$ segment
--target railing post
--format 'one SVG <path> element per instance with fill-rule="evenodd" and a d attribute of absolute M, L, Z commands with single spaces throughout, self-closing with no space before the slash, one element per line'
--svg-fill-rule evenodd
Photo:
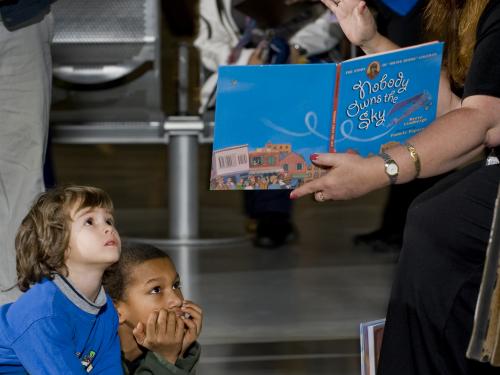
<path fill-rule="evenodd" d="M 169 153 L 169 197 L 168 201 L 169 207 L 169 234 L 170 238 L 184 240 L 198 238 L 199 234 L 198 183 L 198 139 L 197 135 L 182 134 L 170 136 Z"/>

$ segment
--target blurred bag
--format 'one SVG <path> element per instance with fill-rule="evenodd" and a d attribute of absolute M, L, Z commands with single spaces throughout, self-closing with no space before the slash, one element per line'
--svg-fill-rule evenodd
<path fill-rule="evenodd" d="M 273 37 L 269 43 L 268 48 L 266 63 L 269 64 L 285 64 L 288 62 L 290 54 L 290 48 L 288 42 L 284 39 L 280 37 Z"/>
<path fill-rule="evenodd" d="M 416 5 L 419 1 L 420 0 L 381 0 L 382 3 L 388 7 L 393 11 L 401 16 L 404 16 L 411 12 L 412 10 Z"/>
<path fill-rule="evenodd" d="M 495 207 L 483 274 L 477 303 L 475 313 L 473 329 L 466 355 L 467 358 L 483 362 L 487 362 L 494 366 L 500 367 L 500 224 L 499 211 L 500 187 L 495 204 Z M 499 166 L 492 166 L 489 168 L 496 168 Z"/>

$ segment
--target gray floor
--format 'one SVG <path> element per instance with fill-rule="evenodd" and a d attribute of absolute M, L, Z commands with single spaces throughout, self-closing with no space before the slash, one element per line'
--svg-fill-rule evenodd
<path fill-rule="evenodd" d="M 396 256 L 387 254 L 376 254 L 365 248 L 352 246 L 351 239 L 354 234 L 367 232 L 377 227 L 386 192 L 381 191 L 364 198 L 349 202 L 319 204 L 306 199 L 297 203 L 295 209 L 295 221 L 300 234 L 298 242 L 277 250 L 264 250 L 253 247 L 244 232 L 245 220 L 237 204 L 227 205 L 225 194 L 234 194 L 229 192 L 206 192 L 212 194 L 211 206 L 201 206 L 202 237 L 221 238 L 236 237 L 240 240 L 231 245 L 193 248 L 189 247 L 165 248 L 173 257 L 183 281 L 184 293 L 203 307 L 205 318 L 201 340 L 204 354 L 198 372 L 203 375 L 246 374 L 317 374 L 346 375 L 360 374 L 359 343 L 358 328 L 360 322 L 384 317 Z M 136 237 L 145 234 L 136 223 L 139 216 L 144 223 L 144 215 L 150 215 L 150 222 L 158 224 L 165 215 L 163 211 L 117 210 L 123 236 Z"/>

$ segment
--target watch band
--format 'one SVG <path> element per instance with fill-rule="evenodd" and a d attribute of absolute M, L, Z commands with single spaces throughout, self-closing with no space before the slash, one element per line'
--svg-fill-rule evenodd
<path fill-rule="evenodd" d="M 393 160 L 391 156 L 384 152 L 380 152 L 379 156 L 384 160 L 385 164 L 385 172 L 386 174 L 389 178 L 391 184 L 395 184 L 397 180 L 399 169 L 399 167 L 397 163 Z M 390 173 L 389 168 L 393 164 L 396 168 L 396 173 Z"/>

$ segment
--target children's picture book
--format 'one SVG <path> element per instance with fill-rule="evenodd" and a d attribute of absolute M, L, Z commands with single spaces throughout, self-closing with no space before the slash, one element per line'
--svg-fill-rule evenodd
<path fill-rule="evenodd" d="M 371 321 L 360 324 L 360 342 L 361 364 L 361 375 L 376 375 L 376 373 L 382 342 L 385 323 L 385 319 Z"/>
<path fill-rule="evenodd" d="M 325 170 L 315 166 L 308 158 L 312 153 L 341 152 L 356 153 L 363 156 L 376 154 L 415 135 L 435 119 L 437 106 L 443 42 L 432 42 L 379 54 L 362 56 L 339 63 L 242 66 L 220 66 L 217 91 L 211 179 L 210 186 L 212 190 L 255 189 L 293 189 L 323 174 Z"/>

